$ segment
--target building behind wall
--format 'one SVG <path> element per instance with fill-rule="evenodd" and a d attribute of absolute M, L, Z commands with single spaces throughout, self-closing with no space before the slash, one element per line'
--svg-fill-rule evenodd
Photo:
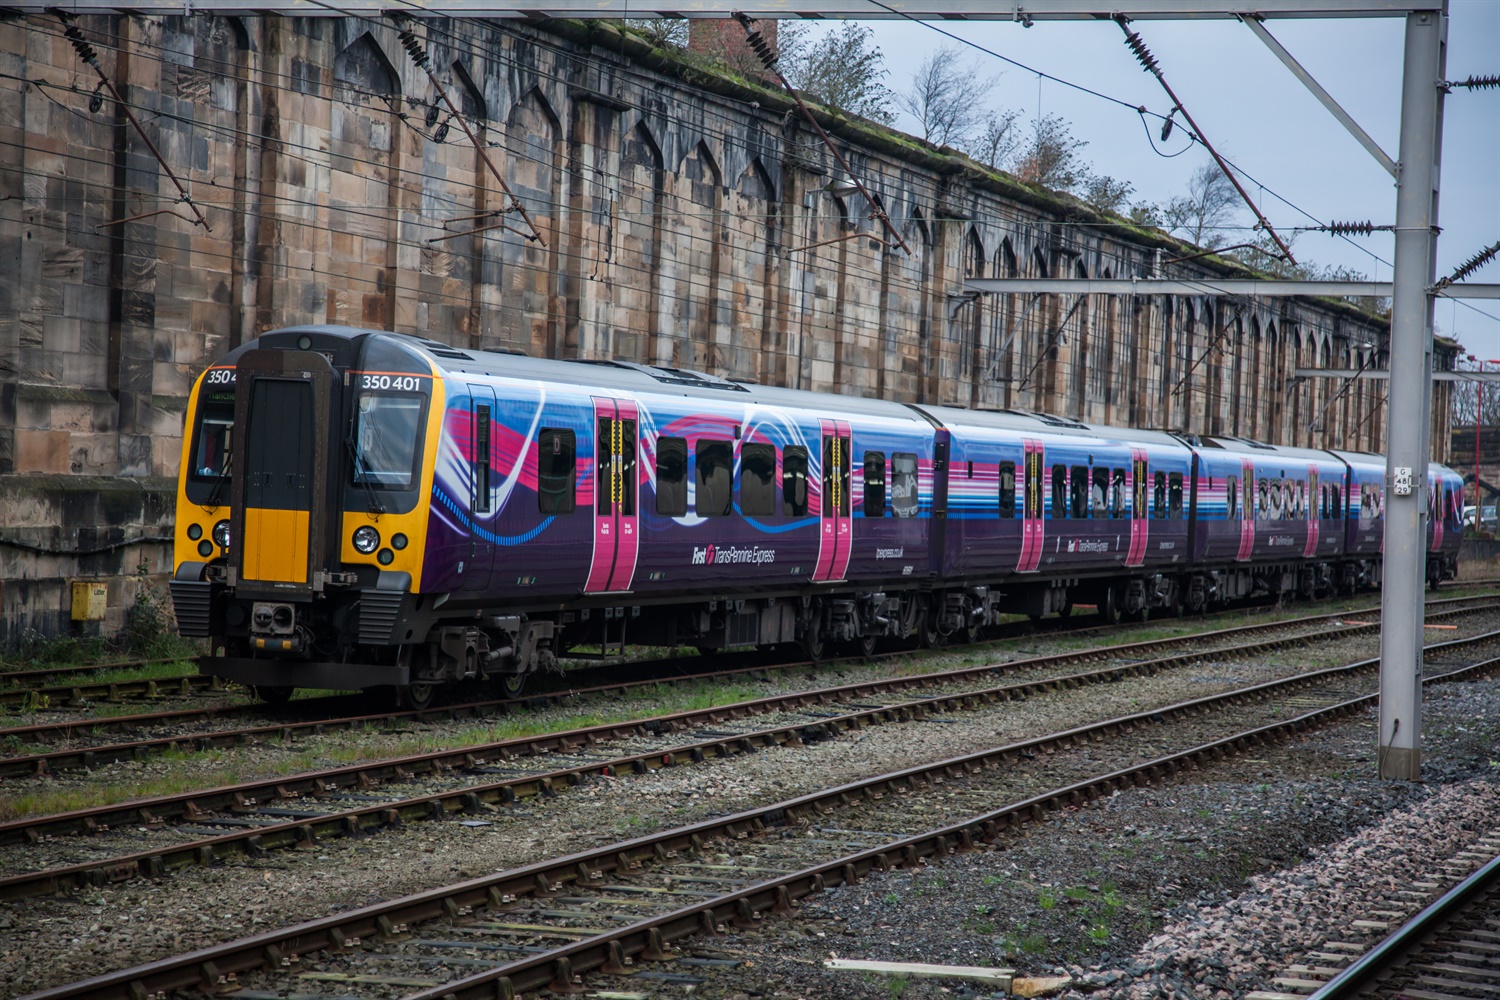
<path fill-rule="evenodd" d="M 1381 367 L 1386 321 L 1343 301 L 1051 295 L 967 297 L 965 276 L 1130 277 L 1191 248 L 891 130 L 838 115 L 822 118 L 911 251 L 902 252 L 859 197 L 829 193 L 838 168 L 783 94 L 694 53 L 658 47 L 604 23 L 435 20 L 413 24 L 438 76 L 478 135 L 482 155 L 441 106 L 428 76 L 408 59 L 390 21 L 341 17 L 91 16 L 78 20 L 109 75 L 208 220 L 199 228 L 155 158 L 110 100 L 91 111 L 92 75 L 51 16 L 0 20 L 0 464 L 0 645 L 13 644 L 22 629 L 58 632 L 68 619 L 68 580 L 168 568 L 172 480 L 177 471 L 186 394 L 202 369 L 224 351 L 279 325 L 326 322 L 407 331 L 471 349 L 502 348 L 561 358 L 625 358 L 795 387 L 913 401 L 1041 410 L 1087 420 L 1254 437 L 1274 442 L 1380 450 L 1384 427 L 1383 382 L 1293 379 L 1294 367 Z M 1176 266 L 1181 276 L 1230 274 L 1233 266 L 1213 259 Z M 484 161 L 495 164 L 530 217 L 517 213 Z M 1433 442 L 1449 440 L 1443 398 L 1434 407 Z M 130 595 L 112 583 L 113 623 Z M 1453 347 L 1440 343 L 1438 366 L 1448 366 Z"/>

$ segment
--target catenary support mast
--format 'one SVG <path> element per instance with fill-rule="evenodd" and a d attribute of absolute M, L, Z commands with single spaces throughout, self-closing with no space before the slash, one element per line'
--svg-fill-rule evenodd
<path fill-rule="evenodd" d="M 1429 450 L 1433 299 L 1429 290 L 1435 278 L 1435 235 L 1445 53 L 1446 13 L 1423 11 L 1407 15 L 1400 130 L 1389 387 L 1380 687 L 1379 772 L 1384 779 L 1414 780 L 1420 777 L 1425 551 L 1428 505 L 1427 469 Z"/>

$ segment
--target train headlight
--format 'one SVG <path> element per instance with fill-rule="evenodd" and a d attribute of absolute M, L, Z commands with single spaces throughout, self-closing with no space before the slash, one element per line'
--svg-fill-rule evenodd
<path fill-rule="evenodd" d="M 352 538 L 352 544 L 359 553 L 366 555 L 373 553 L 380 545 L 380 536 L 378 530 L 371 526 L 366 525 L 358 528 L 354 531 Z"/>
<path fill-rule="evenodd" d="M 203 532 L 201 526 L 195 523 L 189 525 L 186 532 L 187 536 L 190 540 L 197 541 L 202 537 Z"/>
<path fill-rule="evenodd" d="M 221 520 L 214 525 L 212 532 L 212 536 L 215 543 L 222 549 L 227 550 L 230 546 L 230 522 L 227 520 Z"/>
<path fill-rule="evenodd" d="M 397 550 L 404 550 L 408 544 L 408 537 L 403 533 L 398 532 L 392 537 L 391 542 L 392 547 Z"/>

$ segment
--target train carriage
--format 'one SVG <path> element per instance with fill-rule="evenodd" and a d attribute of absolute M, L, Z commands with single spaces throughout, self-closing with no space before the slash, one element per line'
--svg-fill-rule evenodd
<path fill-rule="evenodd" d="M 209 366 L 190 394 L 180 480 L 172 593 L 181 633 L 213 640 L 202 669 L 283 699 L 296 687 L 395 688 L 409 704 L 423 705 L 441 683 L 491 678 L 507 693 L 562 654 L 616 655 L 627 642 L 717 648 L 795 644 L 817 657 L 832 643 L 869 652 L 877 642 L 971 638 L 1002 614 L 1066 612 L 1076 603 L 1096 604 L 1106 620 L 1156 609 L 1197 611 L 1255 593 L 1311 595 L 1378 582 L 1382 463 L 1378 458 L 1101 426 L 1040 414 L 981 412 L 761 387 L 693 371 L 616 362 L 553 361 L 458 349 L 412 336 L 313 325 L 271 332 Z M 1454 575 L 1462 482 L 1447 469 L 1431 467 L 1428 570 L 1432 583 Z"/>

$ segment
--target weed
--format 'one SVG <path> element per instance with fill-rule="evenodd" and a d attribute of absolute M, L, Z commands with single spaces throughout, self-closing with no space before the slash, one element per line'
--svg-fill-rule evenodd
<path fill-rule="evenodd" d="M 1038 900 L 1038 905 L 1044 910 L 1050 910 L 1056 907 L 1058 899 L 1051 889 L 1044 889 L 1039 893 Z"/>
<path fill-rule="evenodd" d="M 889 995 L 894 998 L 899 998 L 905 993 L 908 983 L 908 979 L 901 977 L 893 977 L 889 980 L 888 987 Z"/>
<path fill-rule="evenodd" d="M 894 891 L 890 891 L 883 898 L 883 902 L 892 905 L 898 905 L 900 902 L 900 895 Z"/>

